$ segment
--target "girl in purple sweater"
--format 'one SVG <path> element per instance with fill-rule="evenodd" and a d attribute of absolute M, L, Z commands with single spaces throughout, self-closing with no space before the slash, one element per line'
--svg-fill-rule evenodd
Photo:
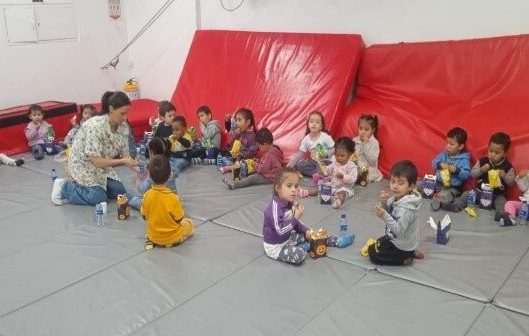
<path fill-rule="evenodd" d="M 273 144 L 273 136 L 270 130 L 266 128 L 260 128 L 256 134 L 256 140 L 260 151 L 262 155 L 257 161 L 255 167 L 256 173 L 237 180 L 233 180 L 223 179 L 224 184 L 231 190 L 257 184 L 265 184 L 272 183 L 278 170 L 283 166 L 283 154 L 280 148 Z"/>
<path fill-rule="evenodd" d="M 306 227 L 300 220 L 304 210 L 304 206 L 295 201 L 299 182 L 299 177 L 297 171 L 292 168 L 281 168 L 276 175 L 274 183 L 274 193 L 272 201 L 264 211 L 263 238 L 263 244 L 266 255 L 270 258 L 296 265 L 300 265 L 306 258 L 310 247 L 308 240 L 313 230 Z M 340 237 L 329 236 L 325 245 L 342 248 L 348 246 L 353 242 L 353 235 L 345 235 Z"/>
<path fill-rule="evenodd" d="M 227 151 L 223 152 L 223 156 L 235 159 L 248 159 L 256 157 L 258 147 L 256 140 L 256 129 L 254 116 L 251 110 L 244 108 L 240 108 L 235 114 L 236 127 L 233 129 L 231 125 L 229 116 L 227 116 L 225 126 L 227 131 L 233 133 L 234 137 L 229 146 Z M 224 173 L 232 171 L 232 166 L 221 167 L 221 171 Z"/>

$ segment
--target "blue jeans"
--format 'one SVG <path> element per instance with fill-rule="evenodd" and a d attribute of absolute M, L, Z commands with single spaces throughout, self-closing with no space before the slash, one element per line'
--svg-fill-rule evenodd
<path fill-rule="evenodd" d="M 108 199 L 116 199 L 119 194 L 125 194 L 126 192 L 125 188 L 122 182 L 113 179 L 107 178 L 107 190 L 106 190 L 99 186 L 87 187 L 71 181 L 65 181 L 65 182 L 62 188 L 61 198 L 72 204 L 87 205 L 95 205 Z"/>
<path fill-rule="evenodd" d="M 179 175 L 181 171 L 190 166 L 190 162 L 186 159 L 182 158 L 176 158 L 172 157 L 168 160 L 170 160 L 171 169 L 176 177 L 177 176 Z"/>
<path fill-rule="evenodd" d="M 61 146 L 53 142 L 48 145 L 50 151 L 48 152 L 45 144 L 36 144 L 32 146 L 31 147 L 31 151 L 33 155 L 36 160 L 41 160 L 44 158 L 45 154 L 51 155 L 55 155 L 62 150 Z"/>

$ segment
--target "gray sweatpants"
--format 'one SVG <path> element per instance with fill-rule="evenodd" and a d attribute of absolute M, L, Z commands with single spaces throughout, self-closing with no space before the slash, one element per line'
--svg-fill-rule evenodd
<path fill-rule="evenodd" d="M 252 185 L 263 184 L 267 184 L 271 182 L 264 177 L 264 176 L 258 173 L 255 173 L 239 180 L 234 180 L 233 183 L 234 189 L 246 187 Z"/>

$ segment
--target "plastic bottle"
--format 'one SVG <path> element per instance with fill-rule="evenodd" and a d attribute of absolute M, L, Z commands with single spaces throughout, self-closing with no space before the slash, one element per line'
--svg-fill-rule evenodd
<path fill-rule="evenodd" d="M 476 191 L 473 189 L 469 191 L 467 195 L 467 202 L 468 206 L 475 206 L 476 204 Z"/>
<path fill-rule="evenodd" d="M 529 213 L 529 204 L 524 200 L 521 205 L 521 206 L 518 211 L 517 221 L 519 225 L 527 225 L 527 221 Z"/>
<path fill-rule="evenodd" d="M 246 160 L 241 160 L 240 175 L 241 178 L 244 178 L 248 176 L 248 169 Z"/>
<path fill-rule="evenodd" d="M 339 225 L 339 236 L 344 236 L 348 235 L 348 225 L 345 213 L 342 213 L 340 218 Z"/>
<path fill-rule="evenodd" d="M 96 225 L 98 226 L 102 226 L 103 224 L 103 208 L 102 204 L 98 203 L 95 207 L 95 211 Z"/>
<path fill-rule="evenodd" d="M 235 117 L 231 117 L 230 132 L 233 133 L 234 133 L 237 127 L 236 120 L 236 118 Z"/>
<path fill-rule="evenodd" d="M 51 177 L 52 181 L 55 181 L 57 177 L 57 173 L 54 167 L 53 169 L 52 167 L 51 172 Z"/>
<path fill-rule="evenodd" d="M 223 162 L 223 159 L 221 154 L 219 153 L 217 156 L 216 161 L 216 165 L 219 167 L 221 167 Z"/>

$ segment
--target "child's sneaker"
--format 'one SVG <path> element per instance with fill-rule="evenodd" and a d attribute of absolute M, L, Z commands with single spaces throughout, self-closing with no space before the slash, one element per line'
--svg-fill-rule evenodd
<path fill-rule="evenodd" d="M 219 170 L 222 171 L 220 172 L 224 174 L 225 173 L 231 172 L 232 171 L 232 167 L 230 166 L 222 166 L 224 167 L 220 167 Z"/>
<path fill-rule="evenodd" d="M 430 203 L 431 210 L 435 212 L 440 210 L 441 206 L 441 202 L 439 198 L 433 198 L 431 204 Z"/>
<path fill-rule="evenodd" d="M 153 249 L 155 246 L 155 244 L 147 238 L 145 238 L 144 249 L 147 250 Z"/>
<path fill-rule="evenodd" d="M 202 159 L 198 157 L 194 158 L 192 158 L 192 164 L 198 164 L 202 163 Z"/>
<path fill-rule="evenodd" d="M 226 186 L 229 190 L 235 190 L 233 181 L 223 178 L 222 181 Z"/>
<path fill-rule="evenodd" d="M 16 161 L 15 159 L 15 164 L 16 166 L 20 166 L 24 164 L 26 162 L 22 159 L 17 159 Z"/>
<path fill-rule="evenodd" d="M 347 235 L 339 236 L 336 241 L 336 247 L 341 248 L 347 247 L 347 246 L 351 245 L 355 237 L 355 235 L 353 234 L 349 234 Z"/>
<path fill-rule="evenodd" d="M 311 244 L 309 242 L 305 241 L 304 243 L 297 245 L 300 247 L 305 251 L 308 252 L 310 250 Z"/>
<path fill-rule="evenodd" d="M 309 196 L 309 191 L 306 189 L 302 188 L 298 188 L 297 192 L 297 196 L 301 198 L 305 198 Z"/>
<path fill-rule="evenodd" d="M 331 203 L 333 208 L 337 209 L 338 208 L 342 205 L 342 203 L 339 197 L 333 197 Z"/>
<path fill-rule="evenodd" d="M 502 218 L 498 221 L 500 222 L 500 226 L 506 226 L 504 227 L 511 226 L 515 226 L 517 224 L 515 219 L 513 218 L 508 217 L 506 218 Z"/>
<path fill-rule="evenodd" d="M 66 180 L 58 178 L 54 180 L 52 192 L 51 195 L 51 199 L 53 203 L 60 206 L 67 202 L 65 201 L 67 200 L 62 199 L 62 188 Z"/>

